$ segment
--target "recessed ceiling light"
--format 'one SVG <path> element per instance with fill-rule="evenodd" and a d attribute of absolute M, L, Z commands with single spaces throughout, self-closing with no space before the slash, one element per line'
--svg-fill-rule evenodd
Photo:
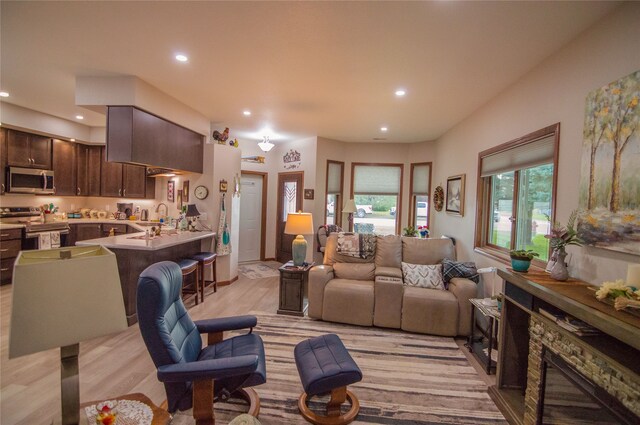
<path fill-rule="evenodd" d="M 251 111 L 248 110 L 244 110 L 243 113 L 243 115 L 248 116 L 252 115 L 251 114 Z"/>
<path fill-rule="evenodd" d="M 4 91 L 0 91 L 0 97 L 9 97 L 9 93 Z"/>
<path fill-rule="evenodd" d="M 399 97 L 405 96 L 406 92 L 404 89 L 399 89 L 395 91 L 395 95 Z"/>
<path fill-rule="evenodd" d="M 85 118 L 81 115 L 76 115 L 75 118 L 79 120 L 83 120 Z"/>
<path fill-rule="evenodd" d="M 388 130 L 388 128 L 386 127 L 382 127 L 381 126 L 380 131 L 385 132 L 389 131 Z"/>
<path fill-rule="evenodd" d="M 180 62 L 186 62 L 188 61 L 188 57 L 186 55 L 182 54 L 176 54 L 175 59 Z"/>
<path fill-rule="evenodd" d="M 71 142 L 75 142 L 77 140 L 75 138 L 71 138 L 69 139 Z"/>

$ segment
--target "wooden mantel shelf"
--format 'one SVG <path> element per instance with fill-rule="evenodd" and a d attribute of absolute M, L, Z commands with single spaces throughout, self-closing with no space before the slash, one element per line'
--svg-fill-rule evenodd
<path fill-rule="evenodd" d="M 579 280 L 572 278 L 565 282 L 560 282 L 553 279 L 546 272 L 532 271 L 525 273 L 516 272 L 509 269 L 498 269 L 498 275 L 515 286 L 583 321 L 626 344 L 640 351 L 640 318 L 623 311 L 617 311 L 611 306 L 596 299 L 593 286 Z"/>

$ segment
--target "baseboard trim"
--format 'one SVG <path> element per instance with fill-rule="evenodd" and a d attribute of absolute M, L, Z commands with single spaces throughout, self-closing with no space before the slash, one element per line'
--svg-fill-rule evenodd
<path fill-rule="evenodd" d="M 217 283 L 219 287 L 220 286 L 226 286 L 230 285 L 234 282 L 238 280 L 239 277 L 237 276 L 233 278 L 233 279 L 225 281 L 221 281 Z"/>
<path fill-rule="evenodd" d="M 266 259 L 262 260 L 263 261 L 276 261 L 276 258 L 264 258 Z"/>

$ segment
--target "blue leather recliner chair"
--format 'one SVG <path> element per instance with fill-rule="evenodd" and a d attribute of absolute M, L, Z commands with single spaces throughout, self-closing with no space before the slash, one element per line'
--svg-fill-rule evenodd
<path fill-rule="evenodd" d="M 262 339 L 251 331 L 257 323 L 256 316 L 244 316 L 192 321 L 181 299 L 182 274 L 178 265 L 168 260 L 151 265 L 143 271 L 139 278 L 137 290 L 137 313 L 141 333 L 157 370 L 158 379 L 165 384 L 169 412 L 193 408 L 193 415 L 198 425 L 214 424 L 213 402 L 215 398 L 225 400 L 235 393 L 250 403 L 249 413 L 257 418 L 261 402 L 252 387 L 266 382 L 265 354 Z M 247 329 L 249 333 L 223 340 L 223 331 Z M 208 333 L 208 347 L 202 348 L 202 333 Z"/>

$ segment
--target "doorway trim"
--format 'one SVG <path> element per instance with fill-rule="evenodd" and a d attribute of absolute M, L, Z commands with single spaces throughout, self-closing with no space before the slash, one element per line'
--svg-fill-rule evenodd
<path fill-rule="evenodd" d="M 262 176 L 262 185 L 261 214 L 261 233 L 260 254 L 260 258 L 262 262 L 266 260 L 265 250 L 266 242 L 266 228 L 267 202 L 268 180 L 268 173 L 264 172 L 253 171 L 245 170 L 241 170 L 241 178 L 243 174 Z"/>
<path fill-rule="evenodd" d="M 283 209 L 281 201 L 283 196 L 281 184 L 282 182 L 282 178 L 288 175 L 300 175 L 300 190 L 297 195 L 299 202 L 300 210 L 303 210 L 304 200 L 302 195 L 304 190 L 304 171 L 292 171 L 288 172 L 278 172 L 277 193 L 277 197 L 276 220 L 275 224 L 276 234 L 275 256 L 278 261 L 280 247 L 282 243 L 282 232 L 280 232 L 280 217 L 283 213 Z"/>

